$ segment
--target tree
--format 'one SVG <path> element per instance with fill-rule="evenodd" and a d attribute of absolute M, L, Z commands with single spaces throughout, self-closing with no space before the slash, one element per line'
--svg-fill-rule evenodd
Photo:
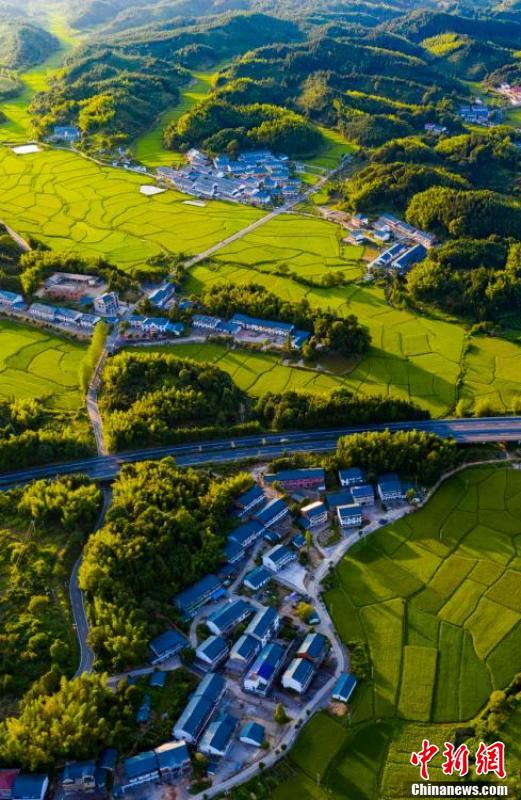
<path fill-rule="evenodd" d="M 297 606 L 296 611 L 297 615 L 303 622 L 307 622 L 314 613 L 315 612 L 314 608 L 310 603 L 300 602 Z"/>
<path fill-rule="evenodd" d="M 280 725 L 284 725 L 289 721 L 289 717 L 287 716 L 286 712 L 282 703 L 277 703 L 274 713 L 274 720 Z"/>
<path fill-rule="evenodd" d="M 312 548 L 313 542 L 313 538 L 311 530 L 307 529 L 305 534 L 306 544 L 306 545 L 308 552 Z"/>

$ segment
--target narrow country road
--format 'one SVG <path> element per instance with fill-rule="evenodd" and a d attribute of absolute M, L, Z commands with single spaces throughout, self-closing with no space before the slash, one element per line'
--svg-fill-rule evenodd
<path fill-rule="evenodd" d="M 78 585 L 78 576 L 83 558 L 83 552 L 74 564 L 69 584 L 69 594 L 72 614 L 75 628 L 80 650 L 80 660 L 78 668 L 75 674 L 75 678 L 84 673 L 91 673 L 94 665 L 95 655 L 88 642 L 89 626 L 86 613 L 83 594 Z M 96 523 L 95 530 L 98 530 L 103 525 L 105 517 L 111 501 L 111 490 L 107 488 L 103 488 L 103 503 Z"/>
<path fill-rule="evenodd" d="M 230 244 L 244 237 L 284 213 L 289 213 L 292 209 L 303 201 L 319 191 L 324 186 L 327 181 L 340 171 L 344 166 L 343 161 L 342 164 L 334 169 L 328 172 L 313 185 L 303 196 L 275 209 L 246 227 L 228 237 L 195 256 L 188 259 L 184 263 L 185 268 L 189 268 L 206 259 Z"/>
<path fill-rule="evenodd" d="M 6 224 L 3 220 L 0 220 L 0 224 L 4 226 L 7 232 L 20 248 L 24 252 L 30 252 L 31 248 L 28 242 L 18 233 L 13 229 Z"/>

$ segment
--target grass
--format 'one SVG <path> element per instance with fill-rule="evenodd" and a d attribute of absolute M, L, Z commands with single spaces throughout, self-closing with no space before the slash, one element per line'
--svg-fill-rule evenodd
<path fill-rule="evenodd" d="M 34 236 L 58 251 L 75 250 L 85 255 L 108 257 L 124 269 L 142 265 L 150 257 L 161 252 L 195 254 L 244 227 L 263 214 L 249 207 L 216 202 L 200 208 L 184 204 L 187 197 L 171 190 L 154 197 L 144 197 L 138 190 L 145 181 L 142 177 L 109 167 L 103 167 L 75 153 L 57 150 L 45 150 L 32 155 L 17 156 L 6 148 L 0 148 L 0 178 L 3 189 L 0 205 L 0 218 L 25 236 Z"/>
<path fill-rule="evenodd" d="M 336 585 L 324 596 L 342 639 L 366 641 L 372 665 L 372 677 L 358 686 L 349 715 L 339 720 L 322 713 L 308 723 L 289 758 L 293 765 L 308 781 L 318 776 L 319 799 L 352 797 L 358 800 L 391 800 L 405 796 L 417 774 L 409 764 L 410 755 L 426 737 L 439 746 L 479 713 L 493 688 L 504 688 L 518 671 L 521 648 L 521 611 L 519 605 L 521 574 L 514 566 L 520 543 L 521 519 L 521 473 L 504 467 L 471 468 L 446 482 L 426 507 L 355 546 L 336 569 Z M 451 521 L 464 507 L 464 528 L 455 531 Z M 484 535 L 484 524 L 492 513 L 497 524 Z M 430 779 L 441 779 L 440 764 L 434 764 Z M 326 741 L 334 743 L 330 754 L 324 746 Z M 285 797 L 283 785 L 276 796 Z"/>
<path fill-rule="evenodd" d="M 163 143 L 163 134 L 165 129 L 207 96 L 213 86 L 219 71 L 217 67 L 213 72 L 194 72 L 191 82 L 180 90 L 180 102 L 175 106 L 162 113 L 150 130 L 137 139 L 133 148 L 136 159 L 147 166 L 153 168 L 164 166 L 177 165 L 183 162 L 184 158 L 183 154 L 167 150 Z"/>
<path fill-rule="evenodd" d="M 343 156 L 354 152 L 357 148 L 357 146 L 349 142 L 337 131 L 327 128 L 319 126 L 319 129 L 323 137 L 325 142 L 321 151 L 314 157 L 307 159 L 305 163 L 312 168 L 319 168 L 327 170 L 333 169 L 338 166 Z"/>
<path fill-rule="evenodd" d="M 47 401 L 48 406 L 53 409 L 70 411 L 77 410 L 82 404 L 78 381 L 78 368 L 84 354 L 84 346 L 59 338 L 44 331 L 10 322 L 0 320 L 0 396 L 7 399 L 29 398 Z"/>
<path fill-rule="evenodd" d="M 32 100 L 36 94 L 45 90 L 53 76 L 62 65 L 64 58 L 75 44 L 62 14 L 55 12 L 50 15 L 47 28 L 59 39 L 60 46 L 51 56 L 39 65 L 21 73 L 17 76 L 23 85 L 22 91 L 15 97 L 7 100 L 0 104 L 0 110 L 7 116 L 7 121 L 0 125 L 0 141 L 16 142 L 25 141 L 32 136 L 32 124 L 29 109 Z"/>

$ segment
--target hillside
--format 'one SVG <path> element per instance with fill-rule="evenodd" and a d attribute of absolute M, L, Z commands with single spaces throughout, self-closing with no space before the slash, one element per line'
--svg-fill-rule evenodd
<path fill-rule="evenodd" d="M 0 67 L 15 69 L 25 68 L 39 63 L 44 60 L 59 47 L 56 37 L 39 27 L 26 21 L 14 19 L 0 8 Z"/>

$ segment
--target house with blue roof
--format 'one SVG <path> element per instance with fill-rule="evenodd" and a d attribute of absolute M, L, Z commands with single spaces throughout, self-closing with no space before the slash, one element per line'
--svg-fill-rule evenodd
<path fill-rule="evenodd" d="M 295 327 L 293 324 L 279 321 L 265 320 L 251 317 L 247 315 L 239 313 L 235 313 L 231 319 L 232 322 L 239 325 L 246 330 L 251 330 L 259 334 L 283 336 L 290 336 Z"/>
<path fill-rule="evenodd" d="M 254 608 L 250 603 L 243 599 L 239 598 L 224 605 L 209 616 L 206 622 L 207 627 L 210 631 L 218 636 L 225 636 L 232 632 L 239 624 L 253 614 Z"/>
<path fill-rule="evenodd" d="M 275 573 L 279 572 L 282 569 L 297 558 L 296 553 L 283 545 L 277 545 L 262 556 L 263 565 L 268 569 Z"/>
<path fill-rule="evenodd" d="M 200 683 L 195 691 L 191 696 L 185 708 L 173 728 L 172 735 L 176 740 L 184 740 L 192 744 L 197 742 L 215 711 L 226 689 L 226 683 L 223 677 L 214 673 L 209 673 Z"/>
<path fill-rule="evenodd" d="M 276 473 L 265 475 L 264 482 L 269 485 L 278 482 L 286 489 L 290 491 L 301 488 L 319 491 L 325 490 L 325 472 L 323 468 L 302 468 L 304 469 L 283 470 Z"/>
<path fill-rule="evenodd" d="M 180 777 L 191 773 L 192 765 L 189 751 L 184 741 L 166 742 L 155 749 L 160 776 L 163 782 L 169 782 Z"/>
<path fill-rule="evenodd" d="M 221 663 L 225 661 L 230 651 L 229 643 L 223 638 L 215 635 L 211 635 L 198 646 L 196 650 L 196 657 L 204 664 L 205 668 L 214 669 L 218 667 Z"/>
<path fill-rule="evenodd" d="M 332 691 L 332 699 L 339 702 L 347 703 L 349 700 L 357 684 L 356 678 L 352 674 L 346 673 L 342 673 L 339 677 Z"/>
<path fill-rule="evenodd" d="M 45 322 L 56 323 L 57 319 L 57 308 L 53 306 L 36 302 L 31 305 L 28 310 L 29 315 L 34 318 Z"/>
<path fill-rule="evenodd" d="M 246 722 L 241 729 L 239 736 L 239 741 L 244 744 L 249 745 L 253 747 L 260 748 L 266 739 L 265 728 L 260 724 L 254 721 Z"/>
<path fill-rule="evenodd" d="M 354 503 L 352 492 L 352 489 L 344 489 L 332 492 L 328 492 L 325 497 L 328 508 L 332 511 L 336 510 L 337 507 L 341 505 L 350 505 Z"/>
<path fill-rule="evenodd" d="M 344 487 L 349 487 L 363 484 L 365 480 L 365 476 L 361 468 L 357 467 L 350 467 L 352 468 L 341 469 L 338 474 L 341 486 Z"/>
<path fill-rule="evenodd" d="M 263 531 L 263 526 L 259 521 L 253 520 L 249 520 L 239 526 L 229 534 L 228 539 L 233 541 L 245 548 L 251 547 L 256 542 L 260 539 Z"/>
<path fill-rule="evenodd" d="M 254 592 L 258 591 L 268 584 L 272 580 L 273 576 L 272 572 L 264 567 L 257 567 L 245 576 L 243 583 L 247 588 Z"/>
<path fill-rule="evenodd" d="M 151 698 L 150 694 L 145 694 L 143 698 L 142 702 L 136 714 L 136 721 L 140 724 L 144 724 L 149 721 L 151 712 Z"/>
<path fill-rule="evenodd" d="M 294 691 L 299 694 L 305 693 L 308 689 L 312 681 L 316 671 L 312 662 L 302 658 L 298 657 L 293 659 L 289 666 L 284 673 L 282 677 L 282 686 L 287 689 Z"/>
<path fill-rule="evenodd" d="M 99 768 L 110 772 L 114 772 L 117 764 L 118 752 L 115 748 L 105 748 L 102 752 L 100 757 L 98 763 Z"/>
<path fill-rule="evenodd" d="M 106 317 L 117 317 L 119 310 L 119 298 L 117 292 L 105 292 L 94 299 L 93 306 L 96 313 Z"/>
<path fill-rule="evenodd" d="M 423 245 L 418 243 L 407 250 L 395 260 L 392 266 L 394 270 L 396 270 L 402 274 L 409 271 L 414 266 L 425 259 L 428 251 Z"/>
<path fill-rule="evenodd" d="M 258 484 L 255 485 L 243 493 L 235 499 L 234 504 L 237 510 L 237 515 L 241 518 L 250 514 L 253 509 L 263 503 L 265 497 L 264 492 Z"/>
<path fill-rule="evenodd" d="M 215 720 L 209 724 L 200 742 L 199 748 L 202 753 L 208 756 L 220 757 L 224 757 L 227 753 L 232 743 L 234 734 L 238 723 L 237 719 L 228 714 L 222 714 Z"/>
<path fill-rule="evenodd" d="M 176 595 L 173 600 L 174 604 L 183 615 L 187 617 L 192 617 L 205 604 L 225 595 L 225 592 L 219 579 L 214 575 L 207 575 L 199 581 Z"/>
<path fill-rule="evenodd" d="M 123 776 L 121 790 L 124 792 L 128 790 L 147 783 L 158 781 L 160 777 L 159 772 L 159 767 L 155 752 L 152 750 L 140 753 L 124 760 L 123 765 Z"/>
<path fill-rule="evenodd" d="M 11 793 L 12 800 L 44 800 L 49 787 L 49 777 L 44 774 L 29 774 L 19 773 L 16 777 L 12 786 Z"/>
<path fill-rule="evenodd" d="M 149 682 L 149 686 L 153 688 L 163 688 L 166 684 L 167 676 L 167 672 L 158 670 L 156 670 L 150 675 Z"/>
<path fill-rule="evenodd" d="M 275 609 L 271 607 L 264 607 L 259 609 L 245 630 L 245 634 L 252 636 L 259 640 L 263 646 L 267 644 L 270 639 L 276 636 L 280 626 L 280 619 Z"/>
<path fill-rule="evenodd" d="M 245 633 L 236 641 L 231 650 L 227 668 L 235 672 L 241 673 L 245 671 L 248 666 L 259 652 L 262 646 L 261 641 L 257 638 L 249 634 Z"/>
<path fill-rule="evenodd" d="M 358 527 L 362 525 L 363 521 L 363 514 L 361 506 L 354 503 L 347 505 L 339 505 L 336 510 L 339 524 L 343 528 Z"/>
<path fill-rule="evenodd" d="M 398 475 L 394 473 L 386 474 L 379 477 L 377 483 L 377 491 L 382 503 L 386 503 L 401 500 L 403 499 L 405 495 L 401 481 Z"/>
<path fill-rule="evenodd" d="M 301 508 L 301 512 L 305 526 L 309 528 L 317 527 L 326 523 L 328 518 L 328 510 L 325 504 L 321 501 L 316 501 Z"/>
<path fill-rule="evenodd" d="M 25 307 L 24 297 L 20 294 L 5 290 L 0 289 L 0 305 L 6 308 L 15 309 L 21 309 Z"/>
<path fill-rule="evenodd" d="M 362 506 L 367 505 L 374 505 L 375 501 L 375 494 L 373 486 L 370 484 L 365 483 L 360 485 L 354 486 L 351 489 L 352 498 L 354 502 Z"/>
<path fill-rule="evenodd" d="M 81 138 L 81 132 L 79 128 L 75 126 L 55 126 L 53 130 L 53 135 L 51 138 L 58 141 L 63 141 L 69 143 L 73 143 L 77 141 Z"/>
<path fill-rule="evenodd" d="M 156 637 L 148 644 L 152 654 L 151 664 L 159 664 L 175 655 L 188 646 L 188 641 L 185 636 L 175 630 L 171 629 L 161 634 Z"/>
<path fill-rule="evenodd" d="M 278 531 L 274 530 L 266 530 L 263 535 L 263 539 L 271 545 L 275 545 L 281 543 L 282 539 L 281 535 Z"/>
<path fill-rule="evenodd" d="M 284 519 L 289 516 L 289 508 L 285 502 L 279 498 L 275 498 L 266 503 L 265 505 L 254 511 L 254 519 L 265 529 L 266 529 L 280 522 Z"/>
<path fill-rule="evenodd" d="M 147 296 L 151 304 L 159 308 L 163 308 L 174 297 L 176 289 L 174 285 L 167 281 L 156 288 Z"/>
<path fill-rule="evenodd" d="M 244 690 L 261 696 L 266 697 L 282 667 L 286 656 L 286 651 L 281 645 L 271 642 L 264 647 L 256 658 L 246 674 L 243 681 L 243 686 Z"/>
<path fill-rule="evenodd" d="M 65 765 L 61 777 L 61 786 L 65 796 L 70 797 L 77 794 L 89 794 L 89 796 L 94 796 L 104 792 L 106 788 L 107 777 L 105 771 L 99 770 L 94 760 L 82 761 L 70 762 Z"/>
<path fill-rule="evenodd" d="M 126 321 L 129 326 L 130 330 L 144 336 L 177 337 L 181 336 L 184 331 L 184 325 L 178 322 L 174 323 L 165 318 L 155 317 L 131 316 Z"/>
<path fill-rule="evenodd" d="M 319 633 L 309 633 L 298 648 L 296 652 L 297 657 L 310 661 L 317 669 L 325 658 L 329 649 L 329 640 L 323 635 Z"/>
<path fill-rule="evenodd" d="M 225 559 L 227 564 L 235 564 L 239 562 L 243 559 L 245 555 L 245 551 L 244 547 L 237 542 L 229 538 L 223 548 L 223 555 Z"/>
<path fill-rule="evenodd" d="M 215 331 L 219 325 L 222 321 L 220 317 L 211 316 L 200 314 L 194 314 L 191 321 L 192 327 L 201 329 L 209 331 Z"/>
<path fill-rule="evenodd" d="M 304 535 L 300 533 L 300 534 L 295 535 L 291 541 L 291 545 L 295 550 L 299 551 L 303 549 L 306 545 L 306 539 Z"/>

